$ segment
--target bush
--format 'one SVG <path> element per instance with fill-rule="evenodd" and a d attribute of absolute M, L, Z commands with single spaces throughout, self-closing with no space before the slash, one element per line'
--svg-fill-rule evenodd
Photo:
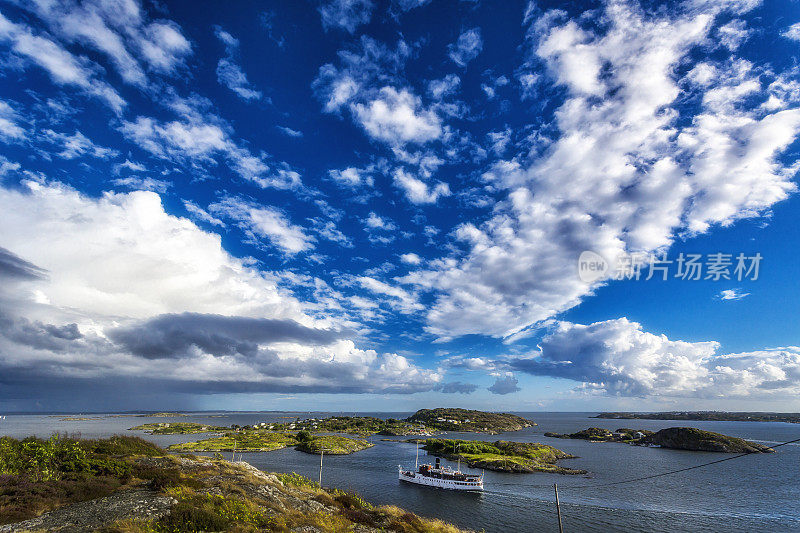
<path fill-rule="evenodd" d="M 77 474 L 72 479 L 56 480 L 45 482 L 37 482 L 23 476 L 14 476 L 8 475 L 0 476 L 0 524 L 16 522 L 34 517 L 47 510 L 69 503 L 91 500 L 108 495 L 121 486 L 120 481 L 111 477 L 99 476 L 93 476 L 87 473 Z"/>
<path fill-rule="evenodd" d="M 263 511 L 242 500 L 214 495 L 206 494 L 186 498 L 181 500 L 174 506 L 169 514 L 161 518 L 154 524 L 156 530 L 169 532 L 222 531 L 230 530 L 234 526 L 240 530 L 247 525 L 262 528 L 269 525 L 269 519 Z"/>
<path fill-rule="evenodd" d="M 310 487 L 314 488 L 318 487 L 318 483 L 307 478 L 299 474 L 293 472 L 290 474 L 276 474 L 279 480 L 286 485 L 302 487 Z"/>
<path fill-rule="evenodd" d="M 198 506 L 191 502 L 180 502 L 174 506 L 169 514 L 162 518 L 157 523 L 157 530 L 170 531 L 223 531 L 228 528 L 230 521 L 216 513 L 213 509 L 209 509 L 204 506 Z"/>
<path fill-rule="evenodd" d="M 307 430 L 303 430 L 299 432 L 298 432 L 296 436 L 297 441 L 302 442 L 307 442 L 311 440 L 313 438 L 310 432 L 306 431 Z"/>
<path fill-rule="evenodd" d="M 351 492 L 347 492 L 336 490 L 334 493 L 334 500 L 341 506 L 346 509 L 360 509 L 364 508 L 371 509 L 372 505 L 367 502 L 357 494 Z"/>
<path fill-rule="evenodd" d="M 83 440 L 54 434 L 50 439 L 45 440 L 32 437 L 21 440 L 5 437 L 0 439 L 0 524 L 31 518 L 47 510 L 66 504 L 93 499 L 108 495 L 130 479 L 133 471 L 132 465 L 119 456 L 134 454 L 156 455 L 164 453 L 160 448 L 137 437 L 121 436 L 98 440 Z"/>
<path fill-rule="evenodd" d="M 162 491 L 167 488 L 180 485 L 182 480 L 180 471 L 176 469 L 163 469 L 154 471 L 148 485 L 151 490 Z"/>
<path fill-rule="evenodd" d="M 165 451 L 158 446 L 146 440 L 136 436 L 123 436 L 113 436 L 107 439 L 83 441 L 88 444 L 91 448 L 92 453 L 119 456 L 136 455 L 157 456 L 165 455 Z"/>

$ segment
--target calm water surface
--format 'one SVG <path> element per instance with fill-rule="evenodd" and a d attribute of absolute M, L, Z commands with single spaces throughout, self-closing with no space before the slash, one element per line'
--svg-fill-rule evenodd
<path fill-rule="evenodd" d="M 726 457 L 722 454 L 646 448 L 617 444 L 546 438 L 544 432 L 572 432 L 592 426 L 615 429 L 621 426 L 655 430 L 682 424 L 769 444 L 800 438 L 800 425 L 770 422 L 694 422 L 639 420 L 620 421 L 588 418 L 595 413 L 518 413 L 537 422 L 539 426 L 501 435 L 449 434 L 454 437 L 489 440 L 502 439 L 549 444 L 579 457 L 560 464 L 589 471 L 590 477 L 549 474 L 505 474 L 486 471 L 484 494 L 463 494 L 398 483 L 397 464 L 414 465 L 414 445 L 372 437 L 375 447 L 347 456 L 324 457 L 323 484 L 357 492 L 375 504 L 393 504 L 425 516 L 440 518 L 466 528 L 491 532 L 528 531 L 557 532 L 552 484 L 558 482 L 565 532 L 753 532 L 800 532 L 800 445 L 781 446 L 776 454 L 758 454 L 692 471 L 634 483 L 605 487 L 575 488 L 570 487 L 614 482 L 686 467 Z M 197 435 L 152 436 L 128 431 L 129 427 L 149 422 L 182 421 L 222 425 L 284 421 L 289 417 L 330 416 L 332 412 L 199 413 L 173 419 L 140 417 L 104 418 L 96 420 L 62 421 L 60 416 L 34 415 L 10 415 L 0 422 L 0 435 L 19 437 L 34 435 L 46 437 L 55 432 L 79 434 L 87 438 L 136 433 L 162 446 L 202 438 Z M 316 480 L 319 470 L 319 457 L 288 449 L 243 455 L 244 460 L 263 470 L 300 473 Z M 373 416 L 401 418 L 411 413 L 380 413 Z"/>

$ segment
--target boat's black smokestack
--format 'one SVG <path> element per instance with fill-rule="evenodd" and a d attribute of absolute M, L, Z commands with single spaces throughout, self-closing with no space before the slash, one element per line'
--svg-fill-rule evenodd
<path fill-rule="evenodd" d="M 440 458 L 437 457 L 435 460 L 435 468 L 440 468 Z"/>

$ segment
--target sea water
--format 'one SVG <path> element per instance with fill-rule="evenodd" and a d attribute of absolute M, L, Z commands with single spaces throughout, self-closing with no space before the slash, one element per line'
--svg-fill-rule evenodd
<path fill-rule="evenodd" d="M 780 447 L 775 454 L 756 454 L 694 470 L 637 482 L 607 486 L 603 485 L 701 464 L 729 456 L 724 454 L 639 447 L 616 443 L 597 443 L 544 437 L 544 432 L 568 433 L 594 426 L 613 430 L 620 427 L 655 430 L 677 426 L 692 426 L 770 445 L 800 437 L 800 424 L 769 422 L 748 422 L 613 420 L 590 418 L 596 413 L 517 413 L 540 424 L 521 431 L 496 435 L 448 433 L 449 437 L 492 441 L 501 439 L 550 444 L 580 458 L 561 461 L 560 465 L 589 471 L 588 476 L 537 473 L 529 474 L 508 474 L 486 471 L 484 494 L 462 493 L 400 483 L 397 478 L 397 464 L 413 466 L 415 449 L 400 436 L 389 441 L 378 435 L 369 438 L 376 446 L 347 456 L 325 456 L 323 463 L 323 486 L 355 491 L 374 504 L 392 504 L 427 517 L 438 518 L 472 530 L 502 533 L 514 531 L 547 532 L 558 531 L 552 483 L 558 483 L 565 532 L 753 532 L 800 532 L 800 447 L 796 444 Z M 162 446 L 205 438 L 201 435 L 148 435 L 127 428 L 150 422 L 196 422 L 224 426 L 286 421 L 355 413 L 289 412 L 209 412 L 174 418 L 112 417 L 64 422 L 59 415 L 9 415 L 0 422 L 0 435 L 46 437 L 55 432 L 80 435 L 89 439 L 117 434 L 137 434 Z M 288 448 L 271 452 L 242 454 L 242 459 L 265 471 L 296 472 L 316 480 L 319 474 L 319 457 Z M 402 418 L 411 413 L 358 413 L 371 416 Z"/>

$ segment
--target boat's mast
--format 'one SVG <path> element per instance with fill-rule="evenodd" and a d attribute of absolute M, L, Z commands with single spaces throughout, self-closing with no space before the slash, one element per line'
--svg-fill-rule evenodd
<path fill-rule="evenodd" d="M 460 445 L 460 443 L 456 445 L 456 452 L 458 461 L 457 465 L 457 471 L 460 472 L 460 454 L 458 454 L 458 449 Z"/>
<path fill-rule="evenodd" d="M 415 468 L 415 472 L 418 471 L 418 466 L 419 446 L 419 442 L 417 439 L 416 444 L 416 451 Z"/>

